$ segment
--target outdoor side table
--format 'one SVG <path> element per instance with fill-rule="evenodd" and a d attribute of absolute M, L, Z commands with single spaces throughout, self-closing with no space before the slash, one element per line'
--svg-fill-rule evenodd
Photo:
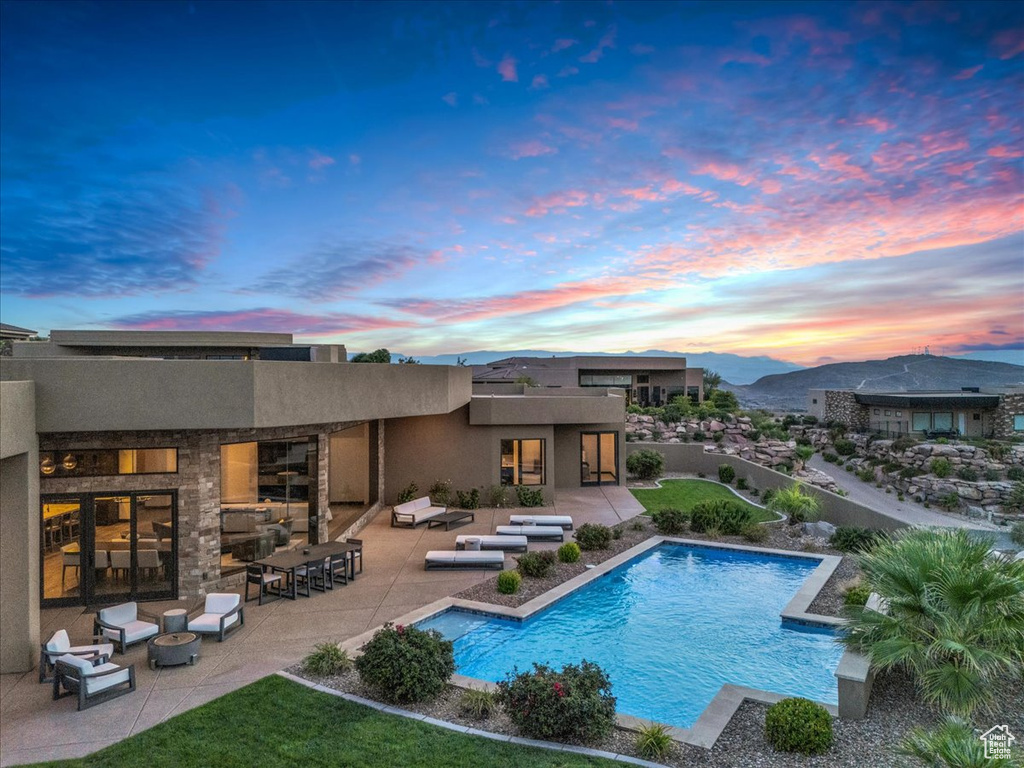
<path fill-rule="evenodd" d="M 171 609 L 163 612 L 163 632 L 168 633 L 183 632 L 187 630 L 188 617 L 186 609 Z"/>
<path fill-rule="evenodd" d="M 155 636 L 148 641 L 148 660 L 151 669 L 162 667 L 188 664 L 193 665 L 198 657 L 201 640 L 200 635 L 190 632 L 179 632 L 177 633 L 167 633 Z"/>

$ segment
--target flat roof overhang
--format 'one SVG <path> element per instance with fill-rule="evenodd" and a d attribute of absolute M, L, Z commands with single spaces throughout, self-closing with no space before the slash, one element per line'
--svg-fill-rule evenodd
<path fill-rule="evenodd" d="M 528 395 L 474 395 L 470 402 L 470 425 L 483 426 L 582 424 L 603 424 L 625 422 L 625 398 L 620 391 L 597 390 L 592 394 L 534 394 L 531 389 Z"/>
<path fill-rule="evenodd" d="M 937 393 L 917 394 L 906 394 L 855 394 L 855 400 L 862 405 L 890 407 L 930 409 L 946 409 L 950 410 L 994 408 L 999 405 L 999 396 L 971 393 L 957 393 L 941 394 Z"/>
<path fill-rule="evenodd" d="M 74 357 L 38 359 L 3 358 L 0 362 L 0 380 L 35 382 L 36 428 L 40 433 L 59 432 L 240 429 L 289 426 L 445 414 L 471 401 L 471 371 L 465 367 L 371 364 L 321 364 L 306 362 L 175 360 Z"/>

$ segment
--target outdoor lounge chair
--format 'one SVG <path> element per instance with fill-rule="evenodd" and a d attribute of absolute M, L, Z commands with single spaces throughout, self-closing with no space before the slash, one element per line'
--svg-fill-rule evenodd
<path fill-rule="evenodd" d="M 481 569 L 494 568 L 501 570 L 504 566 L 504 553 L 500 551 L 490 550 L 486 551 L 430 551 L 426 553 L 424 570 L 441 569 Z"/>
<path fill-rule="evenodd" d="M 203 612 L 194 618 L 190 617 L 187 626 L 188 631 L 203 635 L 216 635 L 219 643 L 224 640 L 228 632 L 238 628 L 244 624 L 244 612 L 241 602 L 241 596 L 233 593 L 211 593 L 206 596 Z"/>
<path fill-rule="evenodd" d="M 134 691 L 136 687 L 134 664 L 123 667 L 111 662 L 101 662 L 94 665 L 100 659 L 90 660 L 66 653 L 56 659 L 53 682 L 53 701 L 69 695 L 77 695 L 79 711 Z"/>
<path fill-rule="evenodd" d="M 544 515 L 514 514 L 510 516 L 509 525 L 516 525 L 558 526 L 566 530 L 573 530 L 573 520 L 571 516 L 565 515 Z"/>
<path fill-rule="evenodd" d="M 446 513 L 447 508 L 443 506 L 432 506 L 429 497 L 422 497 L 412 501 L 396 505 L 393 509 L 391 527 L 415 527 L 439 515 Z"/>
<path fill-rule="evenodd" d="M 481 550 L 527 551 L 528 545 L 528 540 L 526 536 L 516 535 L 458 535 L 456 539 L 456 550 L 462 550 L 466 548 L 466 540 L 475 538 L 479 540 Z"/>
<path fill-rule="evenodd" d="M 311 588 L 321 592 L 325 592 L 327 588 L 326 580 L 327 578 L 325 562 L 322 560 L 318 560 L 309 562 L 296 568 L 294 572 L 297 586 L 305 586 L 305 592 L 297 592 L 297 594 L 307 597 L 311 597 Z"/>
<path fill-rule="evenodd" d="M 103 656 L 101 663 L 106 662 L 113 653 L 113 644 L 106 643 L 78 646 L 71 646 L 68 634 L 65 629 L 60 629 L 52 635 L 50 639 L 41 644 L 41 651 L 39 665 L 39 683 L 51 682 L 56 660 L 63 655 L 70 655 L 87 659 L 98 659 Z"/>
<path fill-rule="evenodd" d="M 160 632 L 159 621 L 157 617 L 139 610 L 136 602 L 130 602 L 99 610 L 94 621 L 94 635 L 105 637 L 113 641 L 118 651 L 123 655 L 127 646 L 146 640 Z M 153 621 L 139 620 L 140 615 Z"/>
<path fill-rule="evenodd" d="M 498 535 L 505 536 L 524 536 L 529 539 L 564 541 L 564 531 L 561 527 L 555 526 L 521 525 L 509 525 L 507 526 L 497 526 L 494 532 Z"/>

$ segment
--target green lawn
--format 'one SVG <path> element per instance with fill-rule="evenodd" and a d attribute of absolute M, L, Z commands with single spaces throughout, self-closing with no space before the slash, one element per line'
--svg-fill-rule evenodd
<path fill-rule="evenodd" d="M 631 489 L 633 494 L 649 513 L 666 508 L 674 508 L 689 512 L 696 503 L 708 499 L 722 499 L 736 502 L 748 508 L 754 516 L 753 521 L 758 522 L 776 520 L 777 516 L 738 497 L 730 490 L 719 483 L 705 480 L 683 479 L 679 480 L 662 480 L 662 488 L 648 489 Z"/>
<path fill-rule="evenodd" d="M 359 766 L 389 768 L 396 766 L 486 766 L 549 767 L 619 766 L 613 761 L 504 743 L 458 733 L 409 719 L 383 713 L 272 675 L 84 758 L 40 764 L 60 767 L 174 768 L 281 768 L 327 766 Z"/>

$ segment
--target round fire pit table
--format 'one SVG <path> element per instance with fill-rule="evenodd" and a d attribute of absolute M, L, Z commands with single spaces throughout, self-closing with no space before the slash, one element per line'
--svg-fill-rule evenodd
<path fill-rule="evenodd" d="M 148 660 L 151 668 L 189 664 L 193 665 L 198 657 L 201 639 L 198 634 L 190 632 L 177 632 L 157 635 L 148 641 Z"/>

